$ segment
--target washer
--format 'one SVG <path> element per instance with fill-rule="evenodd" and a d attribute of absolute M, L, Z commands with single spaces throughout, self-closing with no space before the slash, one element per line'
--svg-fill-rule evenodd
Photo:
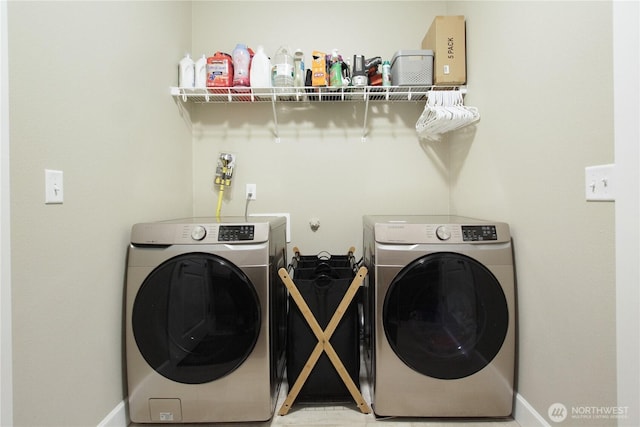
<path fill-rule="evenodd" d="M 285 218 L 251 217 L 249 222 L 242 218 L 193 218 L 133 225 L 128 256 L 126 287 L 126 355 L 130 419 L 136 423 L 164 422 L 181 423 L 249 421 L 263 421 L 272 418 L 284 371 L 286 304 L 286 289 L 277 276 L 277 270 L 286 264 Z"/>
<path fill-rule="evenodd" d="M 513 258 L 510 232 L 507 224 L 453 216 L 364 216 L 364 260 L 369 272 L 365 287 L 365 341 L 364 356 L 372 385 L 372 406 L 377 416 L 448 417 L 508 417 L 512 414 L 515 355 L 515 291 Z"/>

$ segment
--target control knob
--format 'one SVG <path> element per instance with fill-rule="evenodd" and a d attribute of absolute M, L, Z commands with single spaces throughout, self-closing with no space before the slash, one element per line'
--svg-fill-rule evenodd
<path fill-rule="evenodd" d="M 191 236 L 193 240 L 200 241 L 204 239 L 207 233 L 205 227 L 199 225 L 194 227 L 191 233 Z"/>
<path fill-rule="evenodd" d="M 438 226 L 436 230 L 436 236 L 437 236 L 439 240 L 444 241 L 449 240 L 451 236 L 451 232 L 449 230 L 446 226 Z"/>

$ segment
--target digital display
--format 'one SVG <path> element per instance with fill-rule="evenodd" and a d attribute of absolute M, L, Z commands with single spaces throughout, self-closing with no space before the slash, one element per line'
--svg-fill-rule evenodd
<path fill-rule="evenodd" d="M 476 226 L 462 226 L 463 241 L 493 241 L 497 240 L 497 233 L 496 226 L 492 225 L 481 225 Z"/>
<path fill-rule="evenodd" d="M 218 241 L 249 241 L 254 239 L 255 225 L 221 225 L 219 228 Z"/>

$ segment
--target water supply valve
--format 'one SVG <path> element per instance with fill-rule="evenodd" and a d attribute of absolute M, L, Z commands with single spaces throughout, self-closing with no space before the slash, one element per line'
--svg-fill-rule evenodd
<path fill-rule="evenodd" d="M 235 155 L 227 153 L 222 153 L 219 155 L 214 182 L 218 189 L 219 190 L 216 211 L 216 217 L 220 218 L 221 211 L 224 191 L 226 187 L 230 187 L 232 179 L 235 163 Z"/>
<path fill-rule="evenodd" d="M 216 170 L 215 179 L 214 183 L 222 189 L 231 185 L 234 167 L 235 167 L 235 155 L 227 153 L 221 153 L 219 156 L 217 165 Z"/>

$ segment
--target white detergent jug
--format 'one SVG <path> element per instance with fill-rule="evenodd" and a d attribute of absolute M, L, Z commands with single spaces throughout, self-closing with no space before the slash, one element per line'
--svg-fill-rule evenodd
<path fill-rule="evenodd" d="M 203 54 L 201 58 L 198 59 L 195 63 L 195 85 L 193 85 L 197 88 L 206 88 L 207 72 L 206 68 L 207 66 L 207 57 Z"/>
<path fill-rule="evenodd" d="M 259 45 L 251 61 L 250 76 L 250 86 L 256 88 L 269 88 L 272 86 L 271 81 L 271 61 L 264 51 L 263 46 Z"/>
<path fill-rule="evenodd" d="M 189 53 L 187 53 L 184 58 L 181 59 L 179 63 L 179 87 L 188 88 L 194 87 L 195 81 L 195 66 L 194 62 L 191 58 Z"/>

